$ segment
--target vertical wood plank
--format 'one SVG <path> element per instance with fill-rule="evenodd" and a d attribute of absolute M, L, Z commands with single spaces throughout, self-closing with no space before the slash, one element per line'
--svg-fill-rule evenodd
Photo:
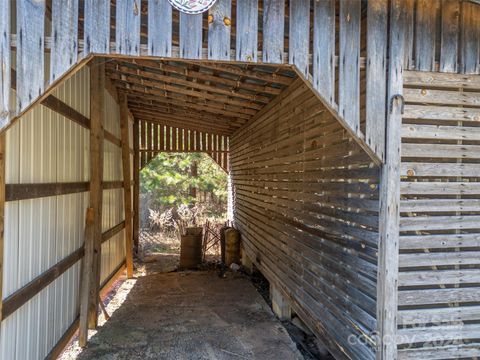
<path fill-rule="evenodd" d="M 301 74 L 308 78 L 309 72 L 309 52 L 310 30 L 310 0 L 290 0 L 290 7 L 289 50 L 289 63 L 297 66 Z"/>
<path fill-rule="evenodd" d="M 94 241 L 94 209 L 90 206 L 86 211 L 86 220 L 84 234 L 84 246 L 85 250 L 83 263 L 79 299 L 80 305 L 79 328 L 79 344 L 83 349 L 87 344 L 88 336 L 89 320 L 90 292 L 92 283 L 91 279 L 93 275 L 93 267 L 95 246 Z"/>
<path fill-rule="evenodd" d="M 445 72 L 456 72 L 457 68 L 458 56 L 457 58 L 458 50 L 459 27 L 460 5 L 459 0 L 444 0 L 442 3 L 441 36 L 440 61 L 440 71 Z"/>
<path fill-rule="evenodd" d="M 141 121 L 140 125 L 141 125 L 140 129 L 141 133 L 140 138 L 141 150 L 141 168 L 145 167 L 146 159 L 147 152 L 145 151 L 146 149 L 146 123 L 145 121 Z"/>
<path fill-rule="evenodd" d="M 52 5 L 52 46 L 50 56 L 50 83 L 63 75 L 69 68 L 77 62 L 78 42 L 78 15 L 79 5 L 78 0 L 53 0 Z"/>
<path fill-rule="evenodd" d="M 3 283 L 4 245 L 5 216 L 5 191 L 6 186 L 5 175 L 5 163 L 6 159 L 5 148 L 6 150 L 5 141 L 5 131 L 0 134 L 0 322 L 2 319 L 2 303 L 3 295 L 2 291 Z"/>
<path fill-rule="evenodd" d="M 188 131 L 187 129 L 183 129 L 183 149 L 184 151 L 188 151 L 189 150 L 188 143 L 189 138 L 188 137 Z"/>
<path fill-rule="evenodd" d="M 166 126 L 166 151 L 170 151 L 172 150 L 171 148 L 172 132 L 172 128 L 168 126 Z"/>
<path fill-rule="evenodd" d="M 165 149 L 165 127 L 164 125 L 160 125 L 160 151 L 164 151 Z"/>
<path fill-rule="evenodd" d="M 172 135 L 171 150 L 173 151 L 177 151 L 177 129 L 176 127 L 172 127 L 171 129 L 172 131 Z"/>
<path fill-rule="evenodd" d="M 202 55 L 202 14 L 197 14 L 193 15 L 180 12 L 180 53 L 182 58 L 191 59 L 201 59 Z"/>
<path fill-rule="evenodd" d="M 123 0 L 116 2 L 116 50 L 118 54 L 134 55 L 138 55 L 140 51 L 140 33 L 141 11 L 141 0 Z"/>
<path fill-rule="evenodd" d="M 159 125 L 157 124 L 153 124 L 153 148 L 155 152 L 155 154 L 158 152 L 159 148 L 159 133 L 158 135 Z"/>
<path fill-rule="evenodd" d="M 334 101 L 335 77 L 335 66 L 334 62 L 335 58 L 335 4 L 334 0 L 327 0 L 323 1 L 314 1 L 314 28 L 313 51 L 313 83 L 315 88 L 329 104 L 333 105 Z"/>
<path fill-rule="evenodd" d="M 285 8 L 285 4 L 284 0 L 263 0 L 263 61 L 269 63 L 283 63 L 284 59 L 284 30 Z"/>
<path fill-rule="evenodd" d="M 136 252 L 138 251 L 139 241 L 140 218 L 139 205 L 139 198 L 140 194 L 139 190 L 140 180 L 139 176 L 140 168 L 139 140 L 140 133 L 139 132 L 139 122 L 136 120 L 134 120 L 133 127 L 133 148 L 134 152 L 133 161 L 133 176 L 134 180 L 133 191 L 133 211 L 134 215 L 133 226 L 133 238 L 134 248 Z"/>
<path fill-rule="evenodd" d="M 90 53 L 97 53 L 101 54 L 110 52 L 110 0 L 85 0 L 84 21 L 84 55 L 88 55 Z"/>
<path fill-rule="evenodd" d="M 405 23 L 405 28 L 404 51 L 405 49 L 404 58 L 404 63 L 405 69 L 415 69 L 414 54 L 414 22 L 415 4 L 415 0 L 404 0 L 405 14 L 405 18 L 404 25 Z"/>
<path fill-rule="evenodd" d="M 479 5 L 467 2 L 462 2 L 461 31 L 461 73 L 474 74 L 479 72 L 480 68 L 479 60 L 480 46 L 479 40 L 480 36 L 480 12 Z"/>
<path fill-rule="evenodd" d="M 172 45 L 172 7 L 168 1 L 169 0 L 148 0 L 148 54 L 154 56 L 171 57 Z"/>
<path fill-rule="evenodd" d="M 178 135 L 178 140 L 177 151 L 182 152 L 183 150 L 183 129 L 179 128 L 177 130 Z"/>
<path fill-rule="evenodd" d="M 11 0 L 0 0 L 0 79 L 0 130 L 10 123 L 10 99 L 11 77 L 11 63 L 10 40 L 10 10 Z"/>
<path fill-rule="evenodd" d="M 416 69 L 423 71 L 433 71 L 435 64 L 435 44 L 436 22 L 436 8 L 437 4 L 436 0 L 418 0 L 416 10 L 416 20 L 415 27 L 416 33 L 415 53 Z"/>
<path fill-rule="evenodd" d="M 231 13 L 231 0 L 222 0 L 216 2 L 209 11 L 208 23 L 208 58 L 214 60 L 230 60 L 230 53 Z"/>
<path fill-rule="evenodd" d="M 257 62 L 258 44 L 258 0 L 237 0 L 237 9 L 236 13 L 237 15 L 236 19 L 237 23 L 236 30 L 236 61 Z"/>
<path fill-rule="evenodd" d="M 103 163 L 104 121 L 105 117 L 104 106 L 105 72 L 105 67 L 102 59 L 94 59 L 91 64 L 90 69 L 90 207 L 94 210 L 93 219 L 93 237 L 94 249 L 90 290 L 89 309 L 88 320 L 89 328 L 94 329 L 97 325 L 97 312 L 99 295 L 101 260 L 102 224 L 102 207 L 103 191 L 102 187 L 103 175 Z"/>
<path fill-rule="evenodd" d="M 148 158 L 147 162 L 148 162 L 152 159 L 153 155 L 153 153 L 152 148 L 153 150 L 152 141 L 152 134 L 153 126 L 151 122 L 147 122 L 147 136 L 146 141 L 147 139 Z"/>
<path fill-rule="evenodd" d="M 17 107 L 18 111 L 25 109 L 32 101 L 42 94 L 44 90 L 45 81 L 44 64 L 44 44 L 45 0 L 37 1 L 17 1 L 17 25 L 16 72 L 17 76 L 16 83 Z"/>
<path fill-rule="evenodd" d="M 123 92 L 119 97 L 121 134 L 122 154 L 123 186 L 124 190 L 124 209 L 125 231 L 126 261 L 127 275 L 128 279 L 133 277 L 133 255 L 132 232 L 132 198 L 130 174 L 131 174 L 130 168 L 129 119 L 129 111 L 128 109 L 126 96 Z"/>
<path fill-rule="evenodd" d="M 403 63 L 405 52 L 404 48 L 405 32 L 405 9 L 403 0 L 391 0 L 390 7 L 390 30 L 389 34 L 390 42 L 389 53 L 388 88 L 387 92 L 389 101 L 393 101 L 388 116 L 387 124 L 385 164 L 381 170 L 380 194 L 379 241 L 377 276 L 377 333 L 379 341 L 376 359 L 397 359 L 396 335 L 397 325 L 397 313 L 399 238 L 400 173 L 401 153 L 401 125 L 402 119 L 401 110 L 402 104 L 401 99 L 392 95 L 403 93 Z"/>
<path fill-rule="evenodd" d="M 199 131 L 194 132 L 196 133 L 195 148 L 196 151 L 202 151 L 201 142 L 200 138 L 201 136 Z"/>
<path fill-rule="evenodd" d="M 360 30 L 361 2 L 356 0 L 345 0 L 340 3 L 340 55 L 339 78 L 339 113 L 356 133 L 359 131 L 360 123 L 360 66 L 359 62 L 360 54 Z"/>
<path fill-rule="evenodd" d="M 388 0 L 370 0 L 367 4 L 367 54 L 366 113 L 366 142 L 381 159 L 384 160 L 386 114 L 386 64 L 387 42 L 388 44 L 387 33 L 388 5 Z"/>

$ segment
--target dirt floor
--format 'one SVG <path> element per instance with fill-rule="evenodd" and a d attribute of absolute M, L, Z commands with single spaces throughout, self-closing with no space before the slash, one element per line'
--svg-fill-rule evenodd
<path fill-rule="evenodd" d="M 150 274 L 124 282 L 108 305 L 107 311 L 112 314 L 110 320 L 104 323 L 90 339 L 87 348 L 82 351 L 74 344 L 62 355 L 61 359 L 196 359 L 303 359 L 301 355 L 282 324 L 275 317 L 266 303 L 248 279 L 241 274 L 229 272 L 221 278 L 215 270 Z"/>

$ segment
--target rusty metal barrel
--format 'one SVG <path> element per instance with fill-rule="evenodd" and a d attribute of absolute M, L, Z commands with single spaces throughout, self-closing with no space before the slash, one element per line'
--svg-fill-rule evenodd
<path fill-rule="evenodd" d="M 181 236 L 180 263 L 180 268 L 184 269 L 195 268 L 202 263 L 202 227 L 199 228 L 187 228 L 186 235 Z"/>
<path fill-rule="evenodd" d="M 233 263 L 240 264 L 240 234 L 238 230 L 231 228 L 225 230 L 225 249 L 226 247 L 225 256 L 225 265 L 229 266 Z"/>

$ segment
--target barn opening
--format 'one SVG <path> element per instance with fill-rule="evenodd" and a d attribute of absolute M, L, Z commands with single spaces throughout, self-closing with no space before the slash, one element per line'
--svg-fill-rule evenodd
<path fill-rule="evenodd" d="M 474 358 L 480 356 L 479 335 L 479 154 L 480 0 L 219 0 L 203 13 L 192 14 L 171 6 L 176 0 L 0 0 L 0 269 L 2 273 L 0 358 L 13 359 L 53 357 L 75 328 L 80 328 L 82 336 L 97 325 L 98 295 L 123 271 L 132 278 L 134 244 L 138 242 L 138 169 L 156 150 L 154 140 L 141 152 L 142 120 L 150 134 L 176 130 L 175 145 L 207 145 L 207 152 L 219 153 L 210 139 L 228 138 L 226 161 L 230 175 L 234 226 L 241 232 L 245 265 L 254 264 L 267 278 L 277 298 L 277 310 L 293 310 L 337 359 Z"/>

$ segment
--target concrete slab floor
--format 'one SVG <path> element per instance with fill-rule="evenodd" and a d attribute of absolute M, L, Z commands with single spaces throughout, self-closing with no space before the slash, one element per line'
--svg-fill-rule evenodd
<path fill-rule="evenodd" d="M 147 275 L 124 283 L 107 309 L 115 305 L 116 298 L 125 297 L 124 301 L 105 324 L 99 328 L 97 333 L 90 338 L 89 345 L 83 351 L 75 354 L 75 359 L 92 359 L 176 359 L 180 360 L 215 359 L 273 359 L 278 360 L 303 359 L 287 332 L 249 280 L 240 274 L 228 272 L 226 278 L 220 278 L 215 271 L 197 271 Z"/>

